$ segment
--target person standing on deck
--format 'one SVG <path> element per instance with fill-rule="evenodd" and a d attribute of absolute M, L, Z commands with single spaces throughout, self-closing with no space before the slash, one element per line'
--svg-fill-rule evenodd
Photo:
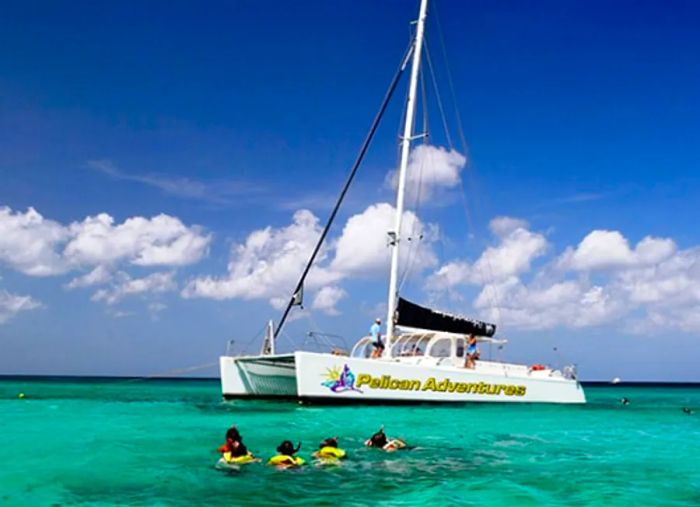
<path fill-rule="evenodd" d="M 475 369 L 475 362 L 479 359 L 480 355 L 479 349 L 477 347 L 477 338 L 473 335 L 469 335 L 467 343 L 467 350 L 466 359 L 464 367 L 466 368 Z"/>
<path fill-rule="evenodd" d="M 374 348 L 372 352 L 371 358 L 379 358 L 384 350 L 384 345 L 381 338 L 381 319 L 377 318 L 374 323 L 370 328 L 370 335 L 372 338 L 372 344 Z"/>

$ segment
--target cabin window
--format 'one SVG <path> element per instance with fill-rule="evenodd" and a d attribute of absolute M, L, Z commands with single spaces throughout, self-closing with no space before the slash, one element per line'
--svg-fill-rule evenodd
<path fill-rule="evenodd" d="M 456 356 L 460 358 L 464 357 L 466 342 L 463 338 L 459 338 L 456 342 Z"/>
<path fill-rule="evenodd" d="M 428 344 L 431 338 L 431 336 L 425 336 L 427 337 L 420 338 L 416 344 L 415 349 L 413 355 L 419 356 L 423 356 L 426 350 Z"/>
<path fill-rule="evenodd" d="M 430 350 L 430 356 L 440 358 L 451 357 L 452 340 L 449 338 L 441 338 L 434 342 Z"/>
<path fill-rule="evenodd" d="M 371 340 L 367 339 L 360 342 L 356 345 L 352 351 L 351 356 L 357 358 L 369 358 L 372 351 Z"/>
<path fill-rule="evenodd" d="M 407 337 L 399 337 L 396 341 L 392 348 L 392 354 L 391 352 L 392 357 L 395 357 L 408 355 L 407 352 L 410 342 Z"/>

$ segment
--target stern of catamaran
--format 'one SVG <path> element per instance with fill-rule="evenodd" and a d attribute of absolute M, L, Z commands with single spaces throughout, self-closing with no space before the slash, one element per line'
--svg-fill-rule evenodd
<path fill-rule="evenodd" d="M 291 398 L 296 397 L 296 375 L 294 354 L 276 354 L 272 355 L 246 356 L 233 357 L 227 356 L 220 356 L 220 369 L 222 392 L 223 397 L 227 399 L 242 398 Z"/>

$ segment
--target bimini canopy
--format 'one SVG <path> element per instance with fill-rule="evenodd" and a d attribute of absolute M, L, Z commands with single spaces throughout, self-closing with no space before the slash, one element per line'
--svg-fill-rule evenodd
<path fill-rule="evenodd" d="M 427 330 L 438 331 L 465 335 L 472 334 L 479 336 L 492 337 L 495 333 L 497 325 L 449 314 L 422 307 L 400 297 L 397 308 L 397 325 Z"/>

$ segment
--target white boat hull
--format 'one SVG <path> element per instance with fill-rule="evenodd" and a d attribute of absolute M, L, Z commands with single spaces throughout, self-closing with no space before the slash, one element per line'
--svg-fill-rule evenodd
<path fill-rule="evenodd" d="M 297 396 L 296 380 L 295 359 L 293 354 L 241 357 L 221 356 L 220 361 L 220 370 L 222 389 L 222 393 L 225 398 L 291 398 Z"/>
<path fill-rule="evenodd" d="M 367 359 L 306 352 L 295 352 L 294 354 L 240 358 L 221 358 L 222 389 L 225 398 L 254 398 L 287 397 L 326 403 L 413 403 L 436 402 L 563 403 L 585 403 L 585 395 L 580 383 L 551 371 L 531 371 L 523 366 L 500 363 L 479 362 L 476 369 L 467 369 L 449 364 L 430 364 L 397 360 Z"/>

